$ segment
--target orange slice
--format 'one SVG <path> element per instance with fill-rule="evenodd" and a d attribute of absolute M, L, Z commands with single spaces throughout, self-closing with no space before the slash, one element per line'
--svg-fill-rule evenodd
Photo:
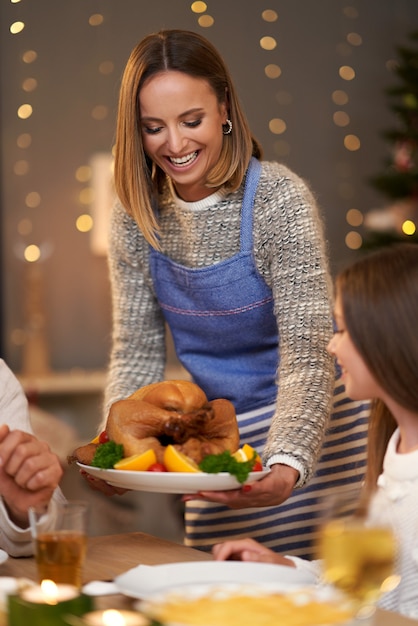
<path fill-rule="evenodd" d="M 172 445 L 168 445 L 164 452 L 164 464 L 169 472 L 199 472 L 201 471 L 196 463 L 189 457 L 178 450 Z"/>
<path fill-rule="evenodd" d="M 251 460 L 253 457 L 255 452 L 256 454 L 256 462 L 261 462 L 261 458 L 258 454 L 253 447 L 248 444 L 244 444 L 242 448 L 243 451 L 246 457 L 245 461 L 246 460 Z"/>
<path fill-rule="evenodd" d="M 236 452 L 232 454 L 232 457 L 236 459 L 239 462 L 244 462 L 248 461 L 247 456 L 243 448 L 239 448 Z"/>
<path fill-rule="evenodd" d="M 155 452 L 152 448 L 146 451 L 146 452 L 126 457 L 114 464 L 114 469 L 122 470 L 139 471 L 145 471 L 153 464 L 157 461 Z"/>

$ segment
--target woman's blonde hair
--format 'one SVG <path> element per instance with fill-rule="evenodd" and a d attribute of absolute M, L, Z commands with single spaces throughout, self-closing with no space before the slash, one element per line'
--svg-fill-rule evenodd
<path fill-rule="evenodd" d="M 418 352 L 417 331 L 418 309 L 418 245 L 406 243 L 392 245 L 364 257 L 339 274 L 336 281 L 336 292 L 340 296 L 345 326 L 356 348 L 373 376 L 381 387 L 400 405 L 414 412 L 418 412 Z M 395 418 L 380 399 L 373 402 L 369 425 L 368 448 L 368 460 L 366 483 L 368 489 L 373 489 L 382 470 L 383 458 L 389 439 L 396 427 Z"/>
<path fill-rule="evenodd" d="M 132 51 L 123 74 L 119 98 L 115 153 L 115 168 L 114 173 L 116 193 L 127 211 L 135 220 L 149 243 L 158 249 L 158 223 L 155 212 L 156 202 L 166 174 L 146 156 L 142 140 L 139 99 L 141 89 L 147 79 L 161 72 L 172 70 L 182 72 L 190 76 L 206 80 L 215 94 L 220 104 L 226 103 L 229 117 L 232 123 L 232 132 L 224 137 L 220 158 L 215 166 L 208 174 L 206 184 L 210 189 L 224 185 L 230 192 L 239 189 L 252 155 L 260 159 L 262 155 L 261 147 L 252 135 L 227 67 L 220 54 L 210 42 L 196 32 L 174 29 L 165 30 L 146 36 Z"/>

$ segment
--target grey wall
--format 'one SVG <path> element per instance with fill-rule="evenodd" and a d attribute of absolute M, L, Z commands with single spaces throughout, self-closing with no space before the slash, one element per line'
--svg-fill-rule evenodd
<path fill-rule="evenodd" d="M 44 260 L 37 264 L 42 278 L 42 297 L 39 305 L 46 315 L 44 328 L 53 369 L 105 367 L 110 341 L 110 299 L 105 258 L 92 253 L 89 233 L 81 233 L 74 227 L 77 216 L 91 209 L 80 201 L 80 193 L 89 184 L 77 181 L 75 174 L 96 152 L 112 150 L 119 79 L 130 50 L 143 35 L 162 27 L 188 28 L 203 33 L 220 49 L 231 68 L 254 132 L 264 145 L 266 159 L 281 159 L 310 182 L 324 211 L 333 269 L 356 254 L 345 246 L 347 210 L 354 207 L 364 212 L 385 203 L 367 183 L 367 178 L 381 168 L 388 148 L 380 137 L 381 129 L 395 125 L 382 90 L 394 80 L 387 63 L 396 56 L 395 47 L 408 41 L 407 35 L 418 26 L 418 0 L 354 0 L 349 4 L 341 0 L 207 0 L 207 12 L 215 19 L 212 28 L 201 28 L 188 0 L 41 0 L 13 3 L 3 0 L 0 5 L 1 48 L 2 224 L 3 271 L 2 277 L 4 356 L 15 371 L 21 369 L 27 306 L 37 307 L 30 299 L 25 281 L 29 263 L 22 260 L 22 251 L 30 242 L 41 246 Z M 343 136 L 350 132 L 361 138 L 361 149 L 351 153 L 343 147 Z M 269 131 L 268 120 L 281 117 L 288 127 L 284 135 L 276 136 Z M 350 124 L 344 129 L 333 124 L 333 113 L 340 108 L 350 115 Z M 330 95 L 337 89 L 345 89 L 350 99 L 344 107 L 335 106 Z M 259 39 L 266 34 L 277 38 L 278 47 L 270 52 L 260 49 Z M 356 79 L 347 83 L 339 77 L 338 67 L 347 64 L 356 70 Z M 277 80 L 268 79 L 263 72 L 267 63 L 277 63 L 283 72 Z M 20 120 L 15 112 L 22 103 L 31 103 L 34 112 L 29 119 Z M 264 9 L 276 10 L 278 21 L 269 24 L 260 17 Z M 25 22 L 25 29 L 17 35 L 9 34 L 9 25 L 17 20 Z M 22 62 L 22 53 L 35 49 L 38 58 L 32 64 Z M 358 46 L 347 43 L 348 32 L 361 34 L 362 44 Z M 30 77 L 37 79 L 36 89 L 25 93 L 22 83 Z M 112 61 L 114 68 L 110 74 L 100 74 L 99 67 L 103 61 Z M 27 206 L 27 197 L 32 192 L 39 193 L 39 206 Z M 89 25 L 90 15 L 101 13 L 104 22 L 98 26 Z M 19 147 L 18 138 L 27 133 L 32 138 L 29 147 Z M 102 106 L 103 119 L 92 119 L 92 109 Z M 277 141 L 286 143 L 289 152 L 281 154 Z M 23 160 L 28 167 L 26 173 L 16 173 Z"/>

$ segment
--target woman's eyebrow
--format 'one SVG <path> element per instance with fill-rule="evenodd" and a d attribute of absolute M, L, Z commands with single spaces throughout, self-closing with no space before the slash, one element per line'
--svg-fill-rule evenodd
<path fill-rule="evenodd" d="M 178 117 L 181 118 L 185 117 L 192 114 L 199 113 L 203 113 L 204 109 L 200 107 L 196 107 L 191 109 L 190 109 L 180 114 Z M 141 116 L 141 121 L 151 121 L 160 122 L 164 121 L 160 118 L 151 116 Z"/>

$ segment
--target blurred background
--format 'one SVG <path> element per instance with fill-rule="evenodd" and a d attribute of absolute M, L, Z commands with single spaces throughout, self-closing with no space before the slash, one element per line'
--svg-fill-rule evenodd
<path fill-rule="evenodd" d="M 145 34 L 163 28 L 184 28 L 200 32 L 215 44 L 228 63 L 255 135 L 263 145 L 266 159 L 283 161 L 309 182 L 323 210 L 333 272 L 360 253 L 373 241 L 379 243 L 390 237 L 416 237 L 418 68 L 418 0 L 209 0 L 200 3 L 183 0 L 36 0 L 2 0 L 0 4 L 1 88 L 0 128 L 2 143 L 1 164 L 1 355 L 21 380 L 30 401 L 34 421 L 41 434 L 50 439 L 64 461 L 74 442 L 85 441 L 95 434 L 101 415 L 101 402 L 111 335 L 110 299 L 106 255 L 107 215 L 112 202 L 111 166 L 119 83 L 129 52 Z M 131 493 L 110 505 L 97 495 L 101 507 L 110 507 L 108 531 L 127 525 L 175 538 L 182 534 L 177 500 Z M 67 472 L 65 485 L 70 495 L 84 488 L 75 469 Z M 164 528 L 156 529 L 154 511 L 167 506 L 175 518 L 159 514 L 159 518 L 169 520 Z M 169 343 L 168 376 L 181 375 Z"/>

